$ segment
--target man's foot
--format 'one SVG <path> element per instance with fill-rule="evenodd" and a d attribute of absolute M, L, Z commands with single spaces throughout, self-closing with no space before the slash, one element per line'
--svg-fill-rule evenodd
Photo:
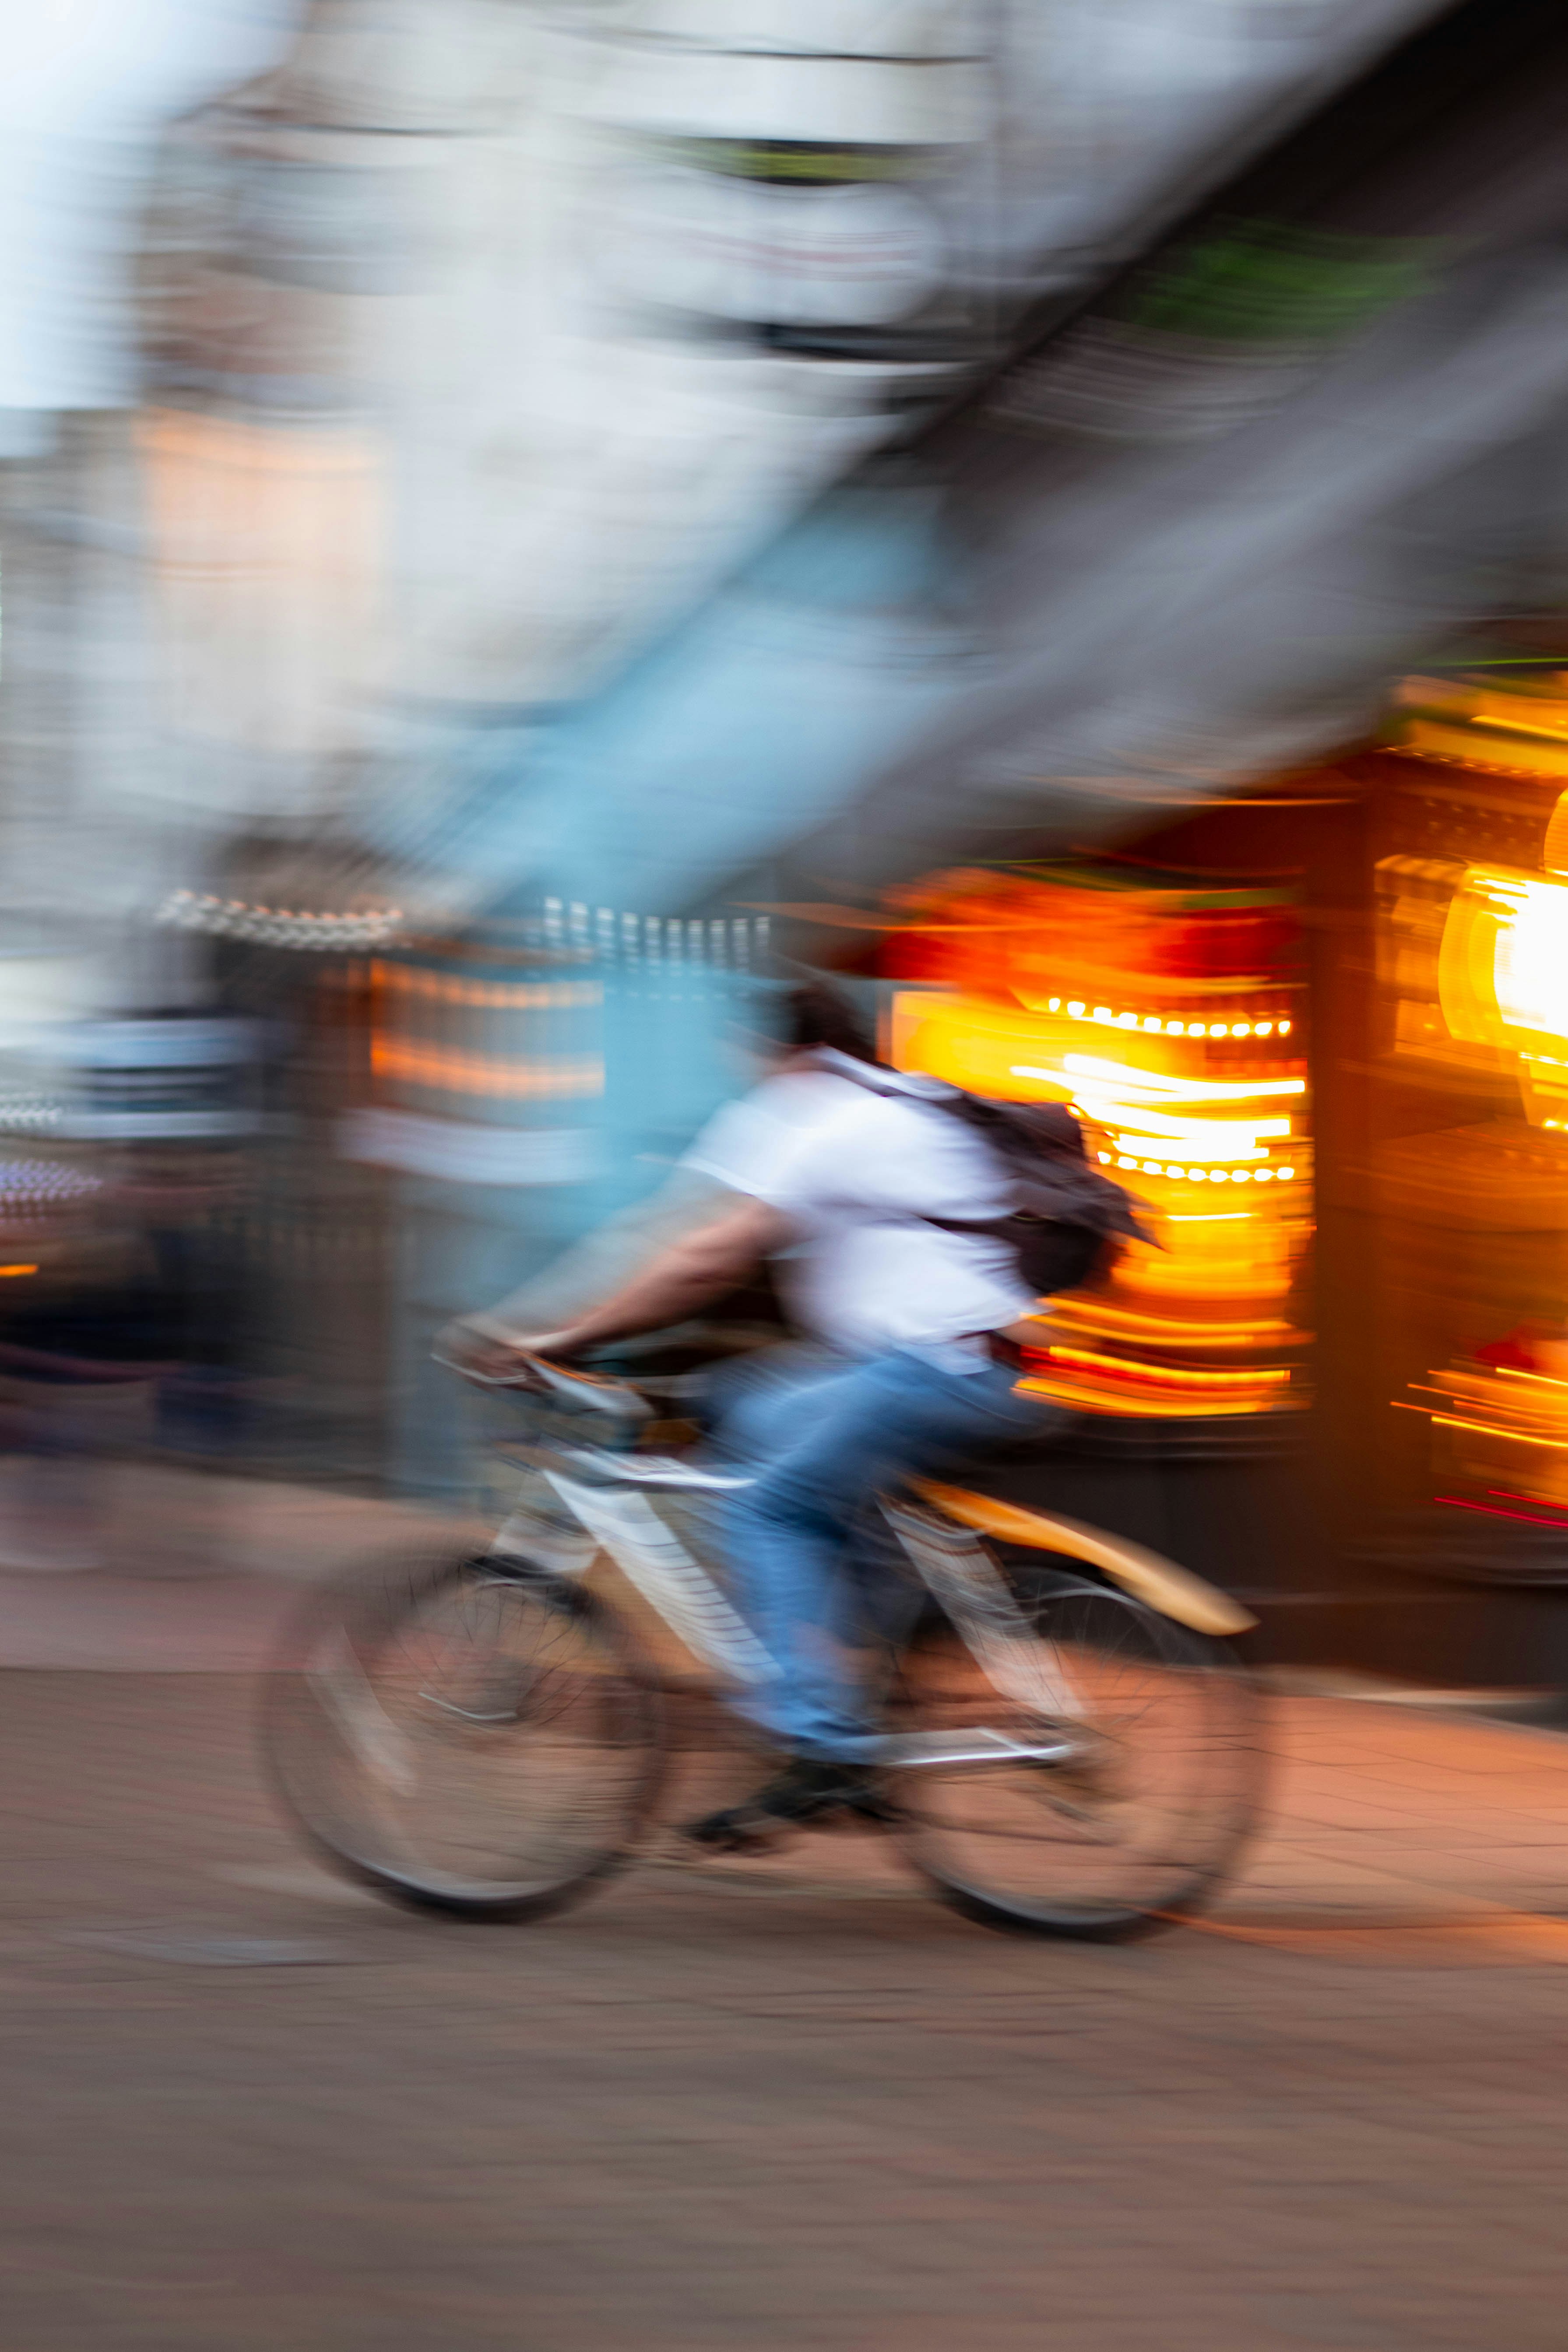
<path fill-rule="evenodd" d="M 799 1758 L 735 1807 L 722 1809 L 685 1826 L 681 1834 L 689 1842 L 710 1852 L 744 1853 L 763 1850 L 785 1828 L 814 1824 L 847 1814 L 879 1823 L 892 1819 L 892 1808 L 858 1766 Z"/>

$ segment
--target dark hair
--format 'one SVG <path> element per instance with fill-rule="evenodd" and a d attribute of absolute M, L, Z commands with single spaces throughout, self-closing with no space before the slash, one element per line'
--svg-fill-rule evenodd
<path fill-rule="evenodd" d="M 832 1048 L 873 1066 L 879 1060 L 872 1036 L 853 1004 L 837 991 L 819 981 L 790 988 L 783 1003 L 782 1043 L 790 1050 L 802 1051 L 820 1046 Z"/>

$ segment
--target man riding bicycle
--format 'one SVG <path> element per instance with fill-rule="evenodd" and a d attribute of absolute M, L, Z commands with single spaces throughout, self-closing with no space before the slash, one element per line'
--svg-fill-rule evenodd
<path fill-rule="evenodd" d="M 471 1369 L 502 1377 L 526 1355 L 570 1356 L 679 1321 L 773 1261 L 789 1312 L 814 1344 L 807 1352 L 782 1350 L 748 1368 L 720 1399 L 718 1442 L 752 1473 L 721 1505 L 721 1536 L 736 1594 L 771 1660 L 775 1675 L 733 1702 L 786 1758 L 782 1769 L 743 1804 L 695 1824 L 689 1833 L 706 1846 L 749 1844 L 775 1825 L 879 1808 L 867 1771 L 878 1742 L 855 1654 L 875 1595 L 855 1571 L 856 1538 L 879 1491 L 951 1455 L 1047 1433 L 1060 1415 L 1017 1387 L 1022 1346 L 1037 1307 L 1007 1239 L 984 1226 L 1005 1220 L 1014 1204 L 1005 1167 L 982 1137 L 941 1108 L 956 1096 L 941 1081 L 881 1066 L 848 1005 L 824 987 L 793 992 L 781 1061 L 773 1076 L 713 1119 L 683 1163 L 737 1197 L 700 1229 L 674 1243 L 605 1300 L 552 1332 L 522 1329 L 506 1302 L 458 1326 L 452 1337 Z"/>

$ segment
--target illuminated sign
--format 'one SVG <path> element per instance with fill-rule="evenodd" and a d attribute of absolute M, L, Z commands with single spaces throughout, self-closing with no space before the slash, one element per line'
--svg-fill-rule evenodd
<path fill-rule="evenodd" d="M 1161 1246 L 1132 1245 L 1108 1275 L 1080 1292 L 1054 1297 L 1039 1320 L 1026 1386 L 1076 1409 L 1108 1416 L 1184 1421 L 1289 1412 L 1309 1402 L 1299 1357 L 1305 1339 L 1290 1305 L 1311 1231 L 1311 1106 L 1300 1041 L 1293 925 L 1280 892 L 1170 881 L 1086 866 L 1035 876 L 957 876 L 949 890 L 924 885 L 919 898 L 930 931 L 914 923 L 893 950 L 907 971 L 929 982 L 894 994 L 889 1040 L 892 1061 L 1000 1099 L 1067 1101 L 1082 1121 L 1090 1155 L 1134 1192 Z"/>
<path fill-rule="evenodd" d="M 1560 1128 L 1568 1117 L 1568 880 L 1495 864 L 1468 867 L 1449 901 L 1437 958 L 1437 993 L 1444 1024 L 1453 1040 L 1517 1055 L 1525 1112 L 1536 1124 Z"/>

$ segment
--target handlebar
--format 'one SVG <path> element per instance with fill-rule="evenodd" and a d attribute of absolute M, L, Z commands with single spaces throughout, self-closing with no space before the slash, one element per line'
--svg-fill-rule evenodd
<path fill-rule="evenodd" d="M 433 1360 L 474 1385 L 484 1389 L 550 1392 L 574 1405 L 624 1420 L 645 1421 L 653 1418 L 654 1408 L 625 1381 L 565 1367 L 542 1357 L 520 1351 L 521 1370 L 515 1374 L 494 1376 L 484 1374 L 436 1349 Z"/>

